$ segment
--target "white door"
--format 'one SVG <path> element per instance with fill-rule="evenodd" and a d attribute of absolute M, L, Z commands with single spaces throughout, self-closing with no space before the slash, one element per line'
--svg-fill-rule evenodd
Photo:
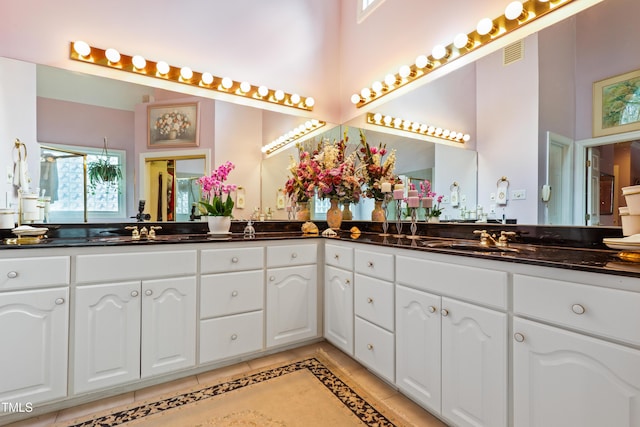
<path fill-rule="evenodd" d="M 113 284 L 81 286 L 76 288 L 74 350 L 74 390 L 76 394 L 119 384 L 138 379 L 140 374 L 140 281 Z"/>
<path fill-rule="evenodd" d="M 475 426 L 497 427 L 506 426 L 507 420 L 507 352 L 506 339 L 507 323 L 506 314 L 443 297 L 442 304 L 442 415 L 451 420 L 458 426 Z"/>
<path fill-rule="evenodd" d="M 401 391 L 423 406 L 436 413 L 441 413 L 441 330 L 440 297 L 435 295 L 396 285 L 396 384 Z"/>
<path fill-rule="evenodd" d="M 587 169 L 587 199 L 586 204 L 587 210 L 586 225 L 600 225 L 600 220 L 599 216 L 600 208 L 600 171 L 599 167 L 600 159 L 600 151 L 598 147 L 589 147 L 587 151 L 587 156 L 588 160 L 586 165 Z"/>
<path fill-rule="evenodd" d="M 324 320 L 325 338 L 346 353 L 353 357 L 354 345 L 354 333 L 353 292 L 353 272 L 347 271 L 326 265 L 325 270 L 325 299 L 324 303 L 325 315 Z"/>
<path fill-rule="evenodd" d="M 572 224 L 573 218 L 573 199 L 574 195 L 573 180 L 573 140 L 551 132 L 547 132 L 547 178 L 546 182 L 551 188 L 551 196 L 548 201 L 543 203 L 547 208 L 545 224 L 562 225 L 568 225 Z"/>
<path fill-rule="evenodd" d="M 514 425 L 520 427 L 564 427 L 569 426 L 592 427 L 612 426 L 621 427 L 636 427 L 640 425 L 640 351 L 556 328 L 514 317 L 513 370 L 514 394 Z"/>
<path fill-rule="evenodd" d="M 267 316 L 266 321 L 267 347 L 284 344 L 307 338 L 316 337 L 318 333 L 317 320 L 317 269 L 316 265 L 301 266 L 272 269 L 267 270 Z"/>
<path fill-rule="evenodd" d="M 0 401 L 9 404 L 21 404 L 23 409 L 27 403 L 35 404 L 67 396 L 67 352 L 69 319 L 68 288 L 55 288 L 57 289 L 34 290 L 0 293 L 0 328 L 1 334 L 0 367 Z"/>
<path fill-rule="evenodd" d="M 142 281 L 142 323 L 141 356 L 141 377 L 146 377 L 179 369 L 195 366 L 196 342 L 196 282 L 195 277 L 152 280 Z"/>

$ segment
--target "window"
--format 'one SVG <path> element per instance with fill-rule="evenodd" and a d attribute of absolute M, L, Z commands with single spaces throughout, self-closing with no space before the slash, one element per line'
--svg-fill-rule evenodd
<path fill-rule="evenodd" d="M 360 23 L 380 5 L 385 1 L 383 0 L 358 0 L 357 4 L 358 4 L 357 22 Z"/>
<path fill-rule="evenodd" d="M 83 158 L 79 156 L 55 156 L 43 155 L 41 161 L 40 189 L 46 189 L 45 195 L 51 197 L 51 201 L 49 213 L 49 222 L 55 223 L 84 222 L 84 177 Z M 87 185 L 87 215 L 90 221 L 101 220 L 122 220 L 126 215 L 125 211 L 126 187 L 124 178 L 126 167 L 125 159 L 126 155 L 125 151 L 109 149 L 108 154 L 110 163 L 120 165 L 124 177 L 119 183 L 118 188 L 113 188 L 103 184 L 98 185 L 94 190 Z M 86 153 L 87 165 L 103 156 L 101 148 L 74 146 L 48 146 L 71 150 L 80 153 Z"/>

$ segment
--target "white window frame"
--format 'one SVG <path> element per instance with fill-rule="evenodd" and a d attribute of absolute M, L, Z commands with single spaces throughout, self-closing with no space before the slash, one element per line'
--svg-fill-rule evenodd
<path fill-rule="evenodd" d="M 384 0 L 357 0 L 357 23 L 360 23 L 384 2 Z"/>

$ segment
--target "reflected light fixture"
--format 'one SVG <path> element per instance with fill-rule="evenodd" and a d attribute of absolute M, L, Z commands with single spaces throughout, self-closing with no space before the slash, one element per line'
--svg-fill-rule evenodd
<path fill-rule="evenodd" d="M 469 141 L 471 137 L 467 134 L 422 123 L 408 120 L 379 113 L 367 113 L 367 123 L 380 126 L 432 137 L 451 142 L 464 143 Z"/>
<path fill-rule="evenodd" d="M 326 122 L 313 119 L 314 120 L 309 120 L 299 126 L 284 134 L 270 143 L 262 147 L 261 151 L 267 155 L 273 154 L 275 152 L 284 149 L 297 142 L 310 133 L 315 131 L 326 125 Z"/>
<path fill-rule="evenodd" d="M 506 7 L 504 15 L 500 16 L 495 19 L 485 18 L 479 21 L 475 30 L 468 34 L 462 33 L 456 35 L 452 43 L 448 45 L 438 45 L 432 48 L 431 57 L 435 62 L 430 61 L 427 55 L 419 55 L 412 66 L 401 66 L 396 74 L 389 74 L 383 79 L 386 86 L 383 90 L 378 90 L 379 86 L 362 89 L 351 96 L 351 102 L 358 108 L 377 100 L 383 96 L 424 76 L 444 65 L 473 51 L 486 44 L 511 32 L 524 25 L 550 13 L 558 8 L 577 0 L 524 0 L 511 1 Z M 365 89 L 370 90 L 371 96 L 363 96 Z"/>
<path fill-rule="evenodd" d="M 301 96 L 297 94 L 290 94 L 280 90 L 273 90 L 263 86 L 254 86 L 246 82 L 237 82 L 229 78 L 217 77 L 208 72 L 197 72 L 186 66 L 182 67 L 173 66 L 164 61 L 150 61 L 139 55 L 131 56 L 119 53 L 116 49 L 110 48 L 106 50 L 92 46 L 81 40 L 70 42 L 69 58 L 78 61 L 157 78 L 167 81 L 188 85 L 218 92 L 222 92 L 306 111 L 312 111 L 315 104 L 314 98 Z"/>

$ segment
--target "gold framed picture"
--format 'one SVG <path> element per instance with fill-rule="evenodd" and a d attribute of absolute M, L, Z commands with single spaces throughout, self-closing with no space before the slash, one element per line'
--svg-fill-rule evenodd
<path fill-rule="evenodd" d="M 596 137 L 640 130 L 640 70 L 637 70 L 595 82 L 593 86 L 593 136 Z"/>
<path fill-rule="evenodd" d="M 197 102 L 192 103 L 174 104 L 157 104 L 148 106 L 148 142 L 147 146 L 150 148 L 189 147 L 194 147 L 199 145 L 199 107 Z"/>

